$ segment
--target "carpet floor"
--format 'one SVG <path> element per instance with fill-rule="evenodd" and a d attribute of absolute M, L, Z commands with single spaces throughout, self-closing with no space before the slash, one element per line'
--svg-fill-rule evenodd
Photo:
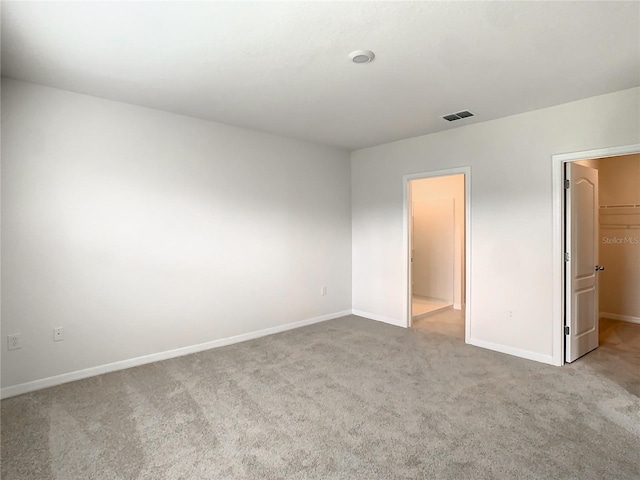
<path fill-rule="evenodd" d="M 415 329 L 405 329 L 350 316 L 251 341 L 87 379 L 1 401 L 2 480 L 25 479 L 436 479 L 640 479 L 640 352 L 637 346 L 608 343 L 570 366 L 553 367 L 470 346 L 451 336 Z"/>

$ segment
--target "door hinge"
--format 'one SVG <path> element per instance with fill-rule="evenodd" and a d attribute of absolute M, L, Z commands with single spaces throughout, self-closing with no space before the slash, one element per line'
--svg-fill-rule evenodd
<path fill-rule="evenodd" d="M 569 326 L 565 326 L 564 329 L 565 335 L 570 335 L 570 328 Z"/>
<path fill-rule="evenodd" d="M 570 187 L 570 181 L 569 179 L 565 179 L 564 183 L 564 187 L 565 189 L 569 189 Z"/>
<path fill-rule="evenodd" d="M 565 262 L 569 262 L 570 260 L 570 256 L 569 252 L 565 252 L 564 255 L 564 260 Z"/>

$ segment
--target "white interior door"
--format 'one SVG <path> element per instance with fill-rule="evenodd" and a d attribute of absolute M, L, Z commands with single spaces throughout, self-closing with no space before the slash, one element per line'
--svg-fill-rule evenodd
<path fill-rule="evenodd" d="M 571 362 L 598 347 L 598 318 L 599 314 L 598 299 L 598 258 L 598 171 L 575 163 L 566 163 L 565 179 L 569 181 L 566 196 L 565 230 L 566 234 L 565 253 L 565 275 L 566 283 L 565 306 L 565 361 Z"/>

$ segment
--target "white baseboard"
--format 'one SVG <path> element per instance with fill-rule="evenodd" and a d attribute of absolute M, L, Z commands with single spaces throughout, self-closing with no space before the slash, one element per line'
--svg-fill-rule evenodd
<path fill-rule="evenodd" d="M 194 345 L 120 361 L 63 374 L 7 387 L 0 389 L 0 398 L 6 398 L 70 382 L 120 370 L 212 349 L 246 341 L 286 331 L 337 318 L 352 314 L 350 309 L 325 315 L 234 336 Z"/>
<path fill-rule="evenodd" d="M 546 355 L 526 350 L 516 348 L 504 345 L 486 341 L 474 338 L 470 338 L 467 343 L 476 346 L 522 358 L 547 364 L 554 365 L 553 359 L 552 355 Z"/>
<path fill-rule="evenodd" d="M 457 310 L 461 310 L 463 309 L 463 305 L 460 303 L 454 303 L 453 305 L 453 309 Z"/>
<path fill-rule="evenodd" d="M 352 311 L 353 315 L 355 315 L 374 320 L 405 328 L 406 328 L 406 322 L 403 322 L 400 320 L 375 314 L 354 309 Z"/>
<path fill-rule="evenodd" d="M 640 324 L 640 317 L 636 317 L 627 315 L 613 314 L 615 313 L 600 312 L 599 316 L 605 318 L 610 319 L 619 320 L 631 323 Z"/>

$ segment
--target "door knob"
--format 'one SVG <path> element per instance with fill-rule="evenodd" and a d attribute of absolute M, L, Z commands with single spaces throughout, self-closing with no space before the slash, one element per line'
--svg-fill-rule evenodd
<path fill-rule="evenodd" d="M 603 266 L 595 266 L 595 270 L 597 271 L 601 271 L 605 270 L 605 267 Z"/>

